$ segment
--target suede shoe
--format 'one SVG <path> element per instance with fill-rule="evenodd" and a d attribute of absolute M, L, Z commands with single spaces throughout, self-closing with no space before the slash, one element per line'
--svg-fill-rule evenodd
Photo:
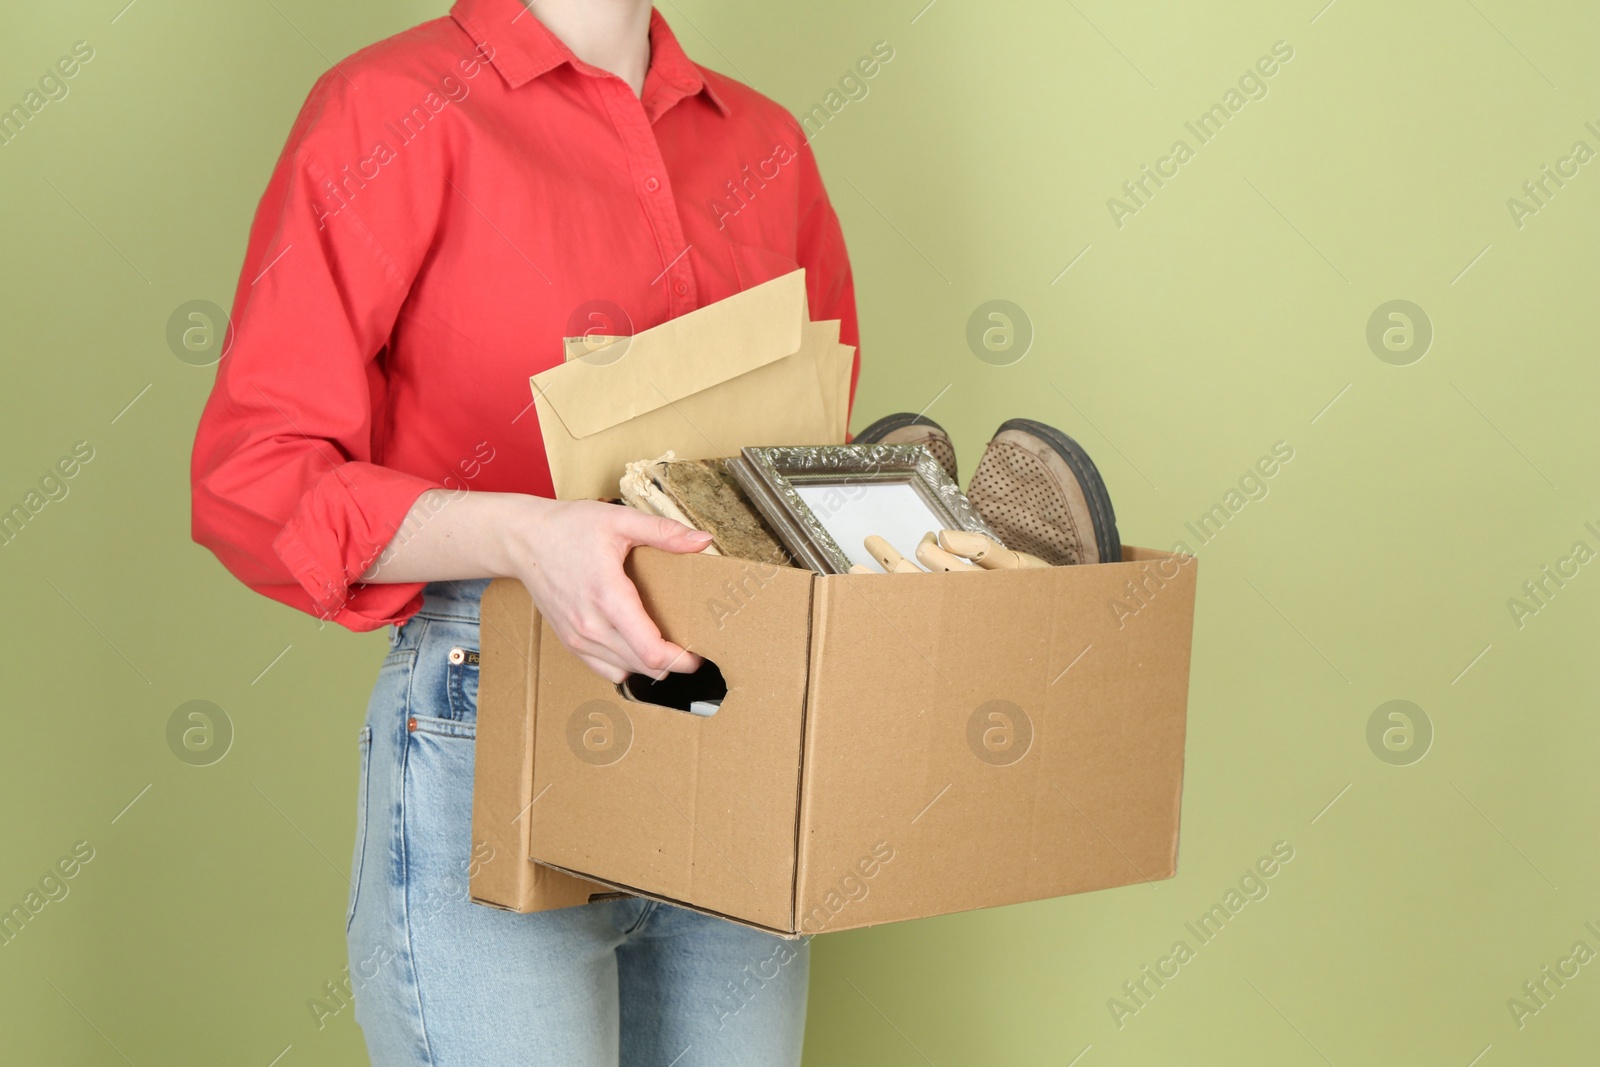
<path fill-rule="evenodd" d="M 852 438 L 853 444 L 924 445 L 953 481 L 959 485 L 956 452 L 949 436 L 939 424 L 924 416 L 912 413 L 896 413 L 878 419 Z"/>
<path fill-rule="evenodd" d="M 967 492 L 969 500 L 1007 548 L 1036 555 L 1054 565 L 1121 562 L 1121 547 L 1112 504 L 1101 476 L 1086 452 L 1067 434 L 1034 420 L 1012 419 L 1001 425 L 985 450 Z"/>

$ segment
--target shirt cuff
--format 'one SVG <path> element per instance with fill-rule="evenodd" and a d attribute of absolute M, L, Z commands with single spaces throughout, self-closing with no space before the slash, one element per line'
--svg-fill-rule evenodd
<path fill-rule="evenodd" d="M 401 531 L 403 521 L 421 494 L 442 484 L 371 463 L 349 462 L 329 470 L 303 497 L 273 544 L 273 550 L 310 599 L 312 613 L 356 631 L 369 631 L 410 617 L 420 605 L 420 593 L 424 583 L 360 583 L 360 577 L 376 562 Z"/>

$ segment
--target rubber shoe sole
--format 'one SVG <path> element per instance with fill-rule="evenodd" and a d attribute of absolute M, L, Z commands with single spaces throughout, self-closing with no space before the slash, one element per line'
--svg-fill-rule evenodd
<path fill-rule="evenodd" d="M 1063 432 L 1034 420 L 1012 419 L 1000 426 L 985 450 L 967 492 L 969 500 L 1008 548 L 1033 554 L 1054 565 L 1121 562 L 1121 546 L 1111 500 L 1095 464 L 1077 442 Z"/>

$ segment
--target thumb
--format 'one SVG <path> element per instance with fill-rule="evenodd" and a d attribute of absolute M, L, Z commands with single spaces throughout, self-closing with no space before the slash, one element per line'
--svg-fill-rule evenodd
<path fill-rule="evenodd" d="M 668 551 L 683 553 L 699 552 L 706 548 L 713 539 L 711 534 L 696 530 L 677 521 L 661 516 L 653 516 L 635 512 L 623 533 L 632 543 L 647 545 Z"/>

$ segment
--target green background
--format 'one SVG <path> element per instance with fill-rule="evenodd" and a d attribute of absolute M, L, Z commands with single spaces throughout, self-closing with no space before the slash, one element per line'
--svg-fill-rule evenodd
<path fill-rule="evenodd" d="M 881 39 L 896 56 L 813 141 L 855 261 L 865 360 L 854 422 L 923 407 L 952 430 L 968 471 L 999 421 L 1024 414 L 1063 427 L 1098 457 L 1128 542 L 1166 548 L 1184 539 L 1202 555 L 1179 877 L 1157 884 L 823 937 L 815 943 L 807 1064 L 1539 1064 L 1593 1063 L 1600 1029 L 1600 964 L 1589 964 L 1519 1029 L 1506 1001 L 1600 926 L 1595 645 L 1600 563 L 1590 563 L 1519 629 L 1506 602 L 1581 540 L 1600 549 L 1595 437 L 1600 162 L 1590 162 L 1519 229 L 1505 202 L 1580 139 L 1600 150 L 1600 10 L 1590 3 L 1475 0 L 1178 3 L 751 3 L 664 0 L 663 9 L 691 55 L 804 112 Z M 213 373 L 178 361 L 164 340 L 168 316 L 193 298 L 229 304 L 254 206 L 304 93 L 332 60 L 443 11 L 442 0 L 209 4 L 191 0 L 70 0 L 0 13 L 0 101 L 12 102 L 80 38 L 98 55 L 0 156 L 3 237 L 0 503 L 9 508 L 79 439 L 97 455 L 0 555 L 6 715 L 0 905 L 9 909 L 80 839 L 96 856 L 0 955 L 0 1035 L 7 1063 L 361 1063 L 360 1033 L 346 1010 L 318 1031 L 306 1002 L 341 971 L 358 725 L 385 638 L 344 633 L 253 596 L 188 539 L 188 445 Z M 1296 850 L 1270 888 L 1120 1029 L 1106 1005 L 1279 840 Z M 1295 54 L 1228 126 L 1119 229 L 1106 202 L 1176 139 L 1279 39 Z M 189 767 L 167 748 L 167 718 L 192 698 L 220 704 L 237 734 L 221 763 Z M 1368 316 L 1393 298 L 1416 302 L 1434 325 L 1432 348 L 1407 367 L 1380 361 L 1365 341 Z M 1036 335 L 1024 359 L 997 367 L 968 349 L 967 318 L 991 298 L 1022 307 Z M 1368 748 L 1367 719 L 1392 698 L 1423 708 L 1435 734 L 1422 761 L 1391 766 Z M 1185 530 L 1280 439 L 1295 457 L 1203 548 Z"/>

